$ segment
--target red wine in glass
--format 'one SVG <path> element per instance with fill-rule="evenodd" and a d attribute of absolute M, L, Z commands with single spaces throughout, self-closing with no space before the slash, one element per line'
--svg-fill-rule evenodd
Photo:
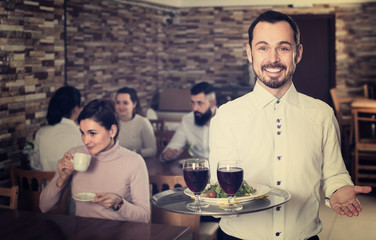
<path fill-rule="evenodd" d="M 208 160 L 205 159 L 193 158 L 192 159 L 188 159 L 184 161 L 183 166 L 183 173 L 184 179 L 188 188 L 194 193 L 195 197 L 195 202 L 187 204 L 187 208 L 193 210 L 198 211 L 203 208 L 209 207 L 209 204 L 202 202 L 200 197 L 201 193 L 205 188 L 208 182 L 209 178 L 209 165 Z"/>
<path fill-rule="evenodd" d="M 217 172 L 217 176 L 219 184 L 224 192 L 229 196 L 228 200 L 228 204 L 221 207 L 222 208 L 229 211 L 240 210 L 243 208 L 242 205 L 234 203 L 234 196 L 240 188 L 243 181 L 244 172 L 243 169 L 238 166 L 237 162 L 233 161 L 223 161 L 218 163 Z"/>
<path fill-rule="evenodd" d="M 197 193 L 198 194 L 202 192 L 205 188 L 208 182 L 209 174 L 209 170 L 206 166 L 201 168 L 200 167 L 196 169 L 189 168 L 185 168 L 183 171 L 184 178 L 188 188 L 195 194 Z"/>

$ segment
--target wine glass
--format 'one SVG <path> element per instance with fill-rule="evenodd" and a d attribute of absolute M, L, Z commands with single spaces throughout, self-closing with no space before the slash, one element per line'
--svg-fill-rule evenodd
<path fill-rule="evenodd" d="M 240 210 L 244 207 L 242 205 L 234 203 L 234 196 L 241 186 L 243 179 L 244 172 L 243 170 L 236 161 L 219 161 L 217 167 L 217 176 L 219 184 L 222 189 L 228 196 L 228 204 L 220 207 L 227 211 L 230 211 Z"/>
<path fill-rule="evenodd" d="M 191 159 L 184 160 L 183 167 L 183 173 L 184 179 L 188 188 L 194 193 L 195 197 L 195 201 L 187 204 L 187 208 L 197 211 L 203 208 L 209 207 L 209 204 L 201 201 L 201 193 L 207 185 L 209 178 L 209 164 L 208 160 L 204 159 L 196 158 Z"/>

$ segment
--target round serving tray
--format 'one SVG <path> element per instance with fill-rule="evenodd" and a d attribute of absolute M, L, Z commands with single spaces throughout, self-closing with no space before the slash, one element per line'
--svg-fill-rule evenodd
<path fill-rule="evenodd" d="M 243 205 L 243 209 L 238 211 L 226 211 L 220 208 L 219 204 L 212 204 L 207 208 L 202 209 L 199 211 L 195 211 L 187 208 L 186 205 L 189 202 L 193 202 L 193 199 L 184 193 L 185 187 L 163 191 L 152 196 L 151 201 L 152 204 L 157 207 L 173 212 L 185 214 L 190 214 L 206 216 L 218 216 L 240 214 L 256 212 L 266 210 L 283 204 L 287 202 L 291 197 L 290 193 L 284 190 L 275 188 L 271 188 L 270 192 L 264 197 L 250 201 L 240 203 Z"/>

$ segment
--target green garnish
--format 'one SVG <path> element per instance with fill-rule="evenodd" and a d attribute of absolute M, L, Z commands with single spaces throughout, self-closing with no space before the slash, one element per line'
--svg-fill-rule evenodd
<path fill-rule="evenodd" d="M 244 180 L 239 190 L 236 192 L 235 196 L 237 197 L 252 196 L 257 190 L 253 188 Z M 212 184 L 202 192 L 204 195 L 209 193 L 211 190 L 215 192 L 215 198 L 227 198 L 228 196 L 221 188 L 219 184 L 217 183 L 213 184 Z"/>

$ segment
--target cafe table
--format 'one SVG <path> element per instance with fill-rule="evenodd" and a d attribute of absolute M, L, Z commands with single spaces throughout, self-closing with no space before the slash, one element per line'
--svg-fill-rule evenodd
<path fill-rule="evenodd" d="M 22 240 L 26 239 L 47 240 L 67 240 L 72 239 L 76 240 L 87 239 L 93 240 L 100 239 L 108 239 L 115 240 L 119 239 L 132 240 L 142 240 L 179 239 L 188 231 L 187 227 L 145 223 L 89 218 L 55 214 L 45 214 L 36 212 L 5 209 L 0 209 L 0 240 Z"/>
<path fill-rule="evenodd" d="M 158 157 L 154 157 L 150 158 L 145 158 L 145 161 L 149 175 L 160 176 L 181 176 L 183 175 L 182 164 L 183 159 L 178 160 L 174 160 L 162 163 L 159 159 Z"/>

